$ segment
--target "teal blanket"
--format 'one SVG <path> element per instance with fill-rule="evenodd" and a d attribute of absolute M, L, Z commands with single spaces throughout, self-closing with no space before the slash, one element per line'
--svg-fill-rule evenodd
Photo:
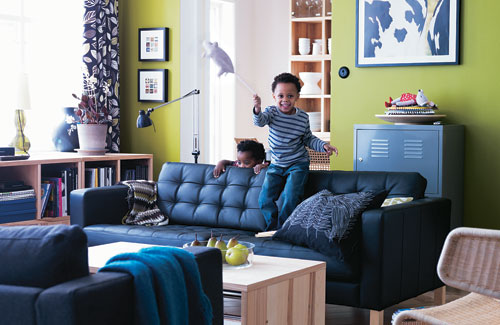
<path fill-rule="evenodd" d="M 212 324 L 212 309 L 210 301 L 203 291 L 198 267 L 193 254 L 182 249 L 171 247 L 152 247 L 143 249 L 136 253 L 126 253 L 117 255 L 111 258 L 98 272 L 125 272 L 130 274 L 134 277 L 135 295 L 135 324 L 144 324 L 151 325 L 158 324 L 185 325 Z"/>

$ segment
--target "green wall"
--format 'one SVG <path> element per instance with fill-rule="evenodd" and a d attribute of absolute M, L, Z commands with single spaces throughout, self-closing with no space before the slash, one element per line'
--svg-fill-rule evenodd
<path fill-rule="evenodd" d="M 472 1 L 461 0 L 460 39 L 460 65 L 446 66 L 377 67 L 355 68 L 356 12 L 356 1 L 333 1 L 332 14 L 332 109 L 331 113 L 332 143 L 339 147 L 339 157 L 333 159 L 333 169 L 353 170 L 353 124 L 380 124 L 384 122 L 373 116 L 384 112 L 384 103 L 389 96 L 396 97 L 405 92 L 416 93 L 418 89 L 423 89 L 428 98 L 438 104 L 441 113 L 447 115 L 445 123 L 465 125 L 465 181 L 464 224 L 468 226 L 500 229 L 500 210 L 496 203 L 500 178 L 499 166 L 500 157 L 499 142 L 500 102 L 495 96 L 500 93 L 499 61 L 500 57 L 500 38 L 498 34 L 500 22 L 497 17 L 500 10 L 500 2 L 494 0 Z M 351 74 L 347 79 L 340 79 L 337 74 L 338 68 L 345 65 L 349 67 Z"/>
<path fill-rule="evenodd" d="M 135 125 L 139 109 L 147 110 L 147 108 L 156 106 L 161 103 L 138 103 L 137 98 L 137 69 L 168 69 L 168 100 L 179 98 L 180 90 L 180 4 L 179 0 L 122 0 L 119 8 L 120 36 L 120 78 L 121 82 L 120 93 L 121 105 L 120 109 L 121 119 L 121 151 L 133 153 L 154 153 L 154 179 L 156 179 L 163 163 L 169 161 L 179 161 L 180 153 L 180 107 L 178 102 L 156 110 L 152 115 L 156 128 L 156 134 L 153 127 L 137 129 Z M 149 28 L 152 27 L 166 27 L 170 28 L 169 41 L 169 48 L 170 60 L 165 62 L 142 62 L 138 60 L 138 28 Z"/>

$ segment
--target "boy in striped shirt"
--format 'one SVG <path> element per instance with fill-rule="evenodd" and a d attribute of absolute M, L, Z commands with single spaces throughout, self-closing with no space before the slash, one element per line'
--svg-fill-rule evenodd
<path fill-rule="evenodd" d="M 294 105 L 299 98 L 301 86 L 298 78 L 290 73 L 282 73 L 274 78 L 272 89 L 275 105 L 267 107 L 261 112 L 261 100 L 258 94 L 254 95 L 253 121 L 255 125 L 262 127 L 268 124 L 269 128 L 268 142 L 271 149 L 271 162 L 266 175 L 259 198 L 259 206 L 267 223 L 267 230 L 279 229 L 298 204 L 301 202 L 309 170 L 309 157 L 306 146 L 316 151 L 338 154 L 337 148 L 321 140 L 313 135 L 310 129 L 308 114 Z M 279 212 L 275 202 L 279 197 L 283 191 L 283 205 Z"/>

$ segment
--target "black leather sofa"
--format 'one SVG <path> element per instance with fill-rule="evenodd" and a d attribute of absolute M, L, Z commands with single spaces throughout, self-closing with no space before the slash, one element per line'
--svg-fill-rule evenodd
<path fill-rule="evenodd" d="M 196 233 L 200 240 L 209 238 L 211 230 L 216 234 L 222 233 L 227 240 L 238 233 L 240 240 L 256 243 L 255 254 L 327 261 L 326 286 L 326 302 L 380 311 L 390 306 L 443 285 L 437 276 L 436 267 L 442 246 L 449 230 L 451 201 L 444 198 L 424 198 L 426 181 L 419 173 L 387 172 L 311 171 L 306 188 L 306 197 L 325 189 L 337 194 L 386 189 L 389 197 L 414 197 L 413 202 L 364 211 L 359 224 L 359 248 L 353 258 L 342 260 L 332 256 L 326 256 L 314 250 L 269 238 L 255 238 L 255 233 L 265 230 L 265 223 L 258 206 L 258 199 L 265 172 L 255 175 L 251 169 L 229 168 L 217 179 L 212 176 L 213 165 L 178 163 L 165 163 L 158 179 L 159 208 L 170 217 L 170 225 L 159 227 L 149 227 L 122 225 L 121 220 L 127 209 L 126 197 L 128 188 L 122 185 L 100 188 L 75 190 L 71 194 L 71 223 L 81 225 L 87 234 L 90 246 L 118 241 L 125 241 L 180 246 L 193 240 Z"/>
<path fill-rule="evenodd" d="M 49 226 L 0 227 L 0 303 L 0 324 L 30 325 L 35 324 L 91 324 L 122 325 L 134 323 L 134 290 L 132 276 L 126 273 L 112 272 L 89 273 L 86 235 L 79 226 Z M 198 247 L 187 248 L 194 254 L 199 268 L 203 287 L 213 306 L 214 324 L 222 324 L 222 265 L 219 251 L 212 248 Z"/>

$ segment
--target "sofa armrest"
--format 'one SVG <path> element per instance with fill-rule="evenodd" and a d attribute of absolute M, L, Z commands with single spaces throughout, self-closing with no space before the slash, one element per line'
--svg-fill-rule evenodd
<path fill-rule="evenodd" d="M 194 254 L 199 268 L 202 285 L 205 293 L 211 301 L 213 314 L 213 324 L 223 324 L 223 297 L 222 282 L 223 284 L 222 275 L 222 262 L 220 250 L 216 248 L 198 247 L 186 247 L 184 249 Z"/>
<path fill-rule="evenodd" d="M 375 310 L 380 310 L 399 302 L 437 288 L 443 285 L 437 274 L 437 263 L 446 237 L 450 229 L 451 200 L 443 198 L 425 198 L 407 203 L 383 208 L 365 211 L 362 215 L 362 267 L 360 297 L 360 307 Z"/>
<path fill-rule="evenodd" d="M 0 324 L 36 324 L 36 319 L 35 304 L 36 300 L 43 289 L 35 287 L 29 287 L 14 285 L 8 285 L 0 284 Z"/>
<path fill-rule="evenodd" d="M 94 224 L 121 224 L 121 220 L 128 210 L 127 195 L 128 191 L 128 187 L 124 185 L 114 185 L 114 186 L 80 189 L 72 191 L 70 195 L 71 215 L 71 224 L 77 224 L 83 227 Z"/>
<path fill-rule="evenodd" d="M 69 281 L 49 288 L 43 291 L 40 295 L 36 303 L 37 319 L 37 324 L 133 324 L 134 318 L 132 305 L 134 300 L 134 295 L 133 280 L 131 276 L 125 273 L 103 272 Z"/>

